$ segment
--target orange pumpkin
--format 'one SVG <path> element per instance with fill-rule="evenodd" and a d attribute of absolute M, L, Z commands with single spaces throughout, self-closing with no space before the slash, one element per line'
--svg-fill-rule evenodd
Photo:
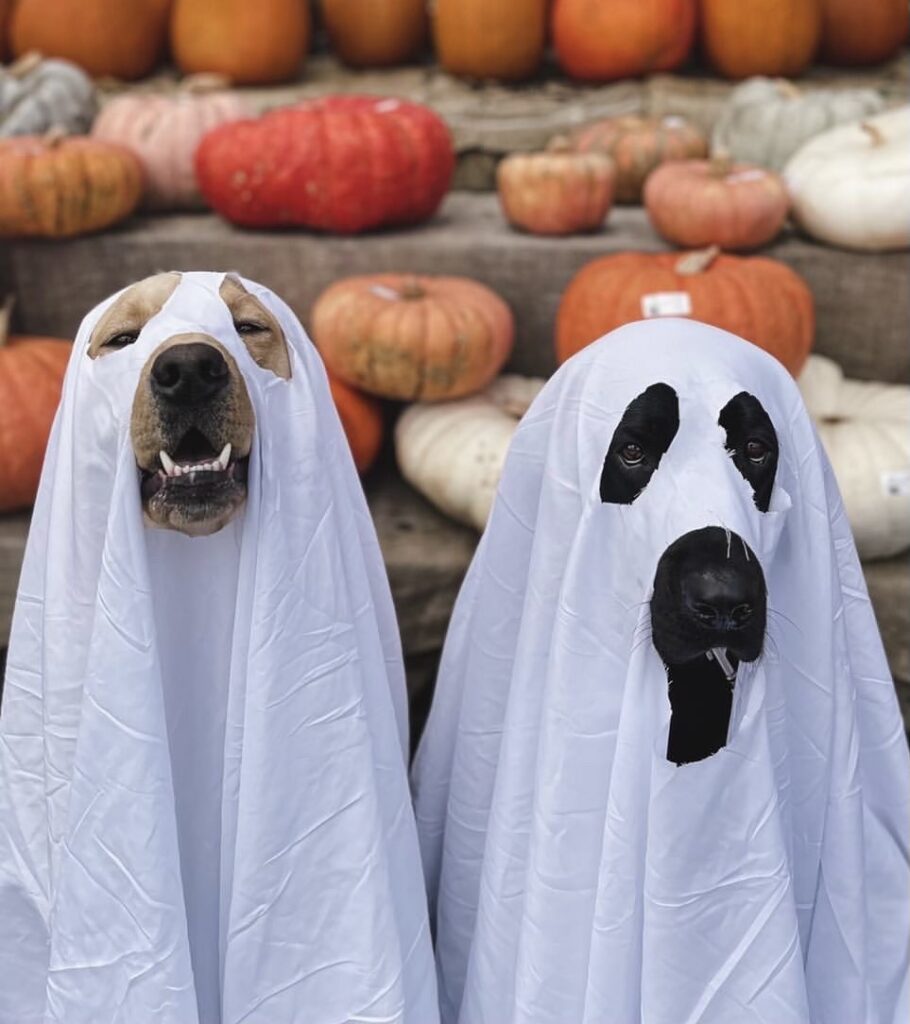
<path fill-rule="evenodd" d="M 546 33 L 547 0 L 436 0 L 433 17 L 433 35 L 439 62 L 449 73 L 477 78 L 493 78 L 505 80 L 518 80 L 530 77 L 538 68 L 542 59 Z"/>
<path fill-rule="evenodd" d="M 683 118 L 671 115 L 658 119 L 624 116 L 603 119 L 581 130 L 574 138 L 574 148 L 580 152 L 599 152 L 610 156 L 616 167 L 615 199 L 620 203 L 640 203 L 643 183 L 654 168 L 665 161 L 704 157 L 708 151 L 708 143 L 703 133 Z"/>
<path fill-rule="evenodd" d="M 93 76 L 111 76 L 128 80 L 141 78 L 149 74 L 163 57 L 171 0 L 19 0 L 15 0 L 10 29 L 12 48 L 16 57 L 33 50 L 47 57 L 65 58 L 81 66 Z"/>
<path fill-rule="evenodd" d="M 402 63 L 412 59 L 420 52 L 427 35 L 426 0 L 322 0 L 323 19 L 333 47 L 343 61 L 352 67 L 383 67 Z"/>
<path fill-rule="evenodd" d="M 71 349 L 71 343 L 58 339 L 18 336 L 9 336 L 8 331 L 12 302 L 10 298 L 0 310 L 0 513 L 30 506 L 35 499 L 45 450 L 53 420 L 60 397 L 63 379 Z"/>
<path fill-rule="evenodd" d="M 12 9 L 12 0 L 0 0 L 0 61 L 6 60 L 9 54 L 8 33 L 8 25 L 10 16 Z"/>
<path fill-rule="evenodd" d="M 553 39 L 558 60 L 564 71 L 574 78 L 604 81 L 674 69 L 684 62 L 691 48 L 695 29 L 696 0 L 556 0 L 552 15 Z"/>
<path fill-rule="evenodd" d="M 821 33 L 821 0 L 700 0 L 699 21 L 702 47 L 711 65 L 721 74 L 734 80 L 757 75 L 792 77 L 801 74 L 811 63 L 818 47 Z"/>
<path fill-rule="evenodd" d="M 141 164 L 134 154 L 120 146 L 80 136 L 64 137 L 52 130 L 45 136 L 19 136 L 0 140 L 0 237 L 68 237 L 103 229 L 129 216 L 137 206 L 142 195 L 144 182 Z"/>
<path fill-rule="evenodd" d="M 910 6 L 903 0 L 822 0 L 822 33 L 821 56 L 825 62 L 840 65 L 869 65 L 884 61 L 895 55 L 906 41 L 910 27 Z"/>
<path fill-rule="evenodd" d="M 560 363 L 606 333 L 626 323 L 661 315 L 681 315 L 725 329 L 750 341 L 777 357 L 795 377 L 808 357 L 814 337 L 814 306 L 810 289 L 796 273 L 783 264 L 767 258 L 719 255 L 716 247 L 686 254 L 626 252 L 603 257 L 586 265 L 569 284 L 562 297 L 557 316 L 556 353 Z"/>
<path fill-rule="evenodd" d="M 175 0 L 171 22 L 171 46 L 175 62 L 184 73 L 213 72 L 225 75 L 237 84 L 264 84 L 286 81 L 297 77 L 309 47 L 311 30 L 308 4 L 303 0 L 203 0 Z"/>
<path fill-rule="evenodd" d="M 330 390 L 358 471 L 364 474 L 374 462 L 380 450 L 383 437 L 383 417 L 380 402 L 350 387 L 333 375 L 329 374 Z"/>
<path fill-rule="evenodd" d="M 459 397 L 482 390 L 496 375 L 511 352 L 514 336 L 513 317 L 508 307 L 492 290 L 467 278 L 382 274 L 343 279 L 326 289 L 317 300 L 312 313 L 312 336 L 330 372 L 345 382 L 370 393 L 394 399 L 432 401 Z"/>
<path fill-rule="evenodd" d="M 651 223 L 662 236 L 675 245 L 686 248 L 699 248 L 715 244 L 726 250 L 752 249 L 764 245 L 778 234 L 786 218 L 789 206 L 788 192 L 781 178 L 772 171 L 750 164 L 735 164 L 723 156 L 708 160 L 696 160 L 665 163 L 650 175 L 644 186 L 644 201 Z"/>
<path fill-rule="evenodd" d="M 601 153 L 574 153 L 565 140 L 556 139 L 544 153 L 513 154 L 502 160 L 497 169 L 497 184 L 500 203 L 506 217 L 512 225 L 540 235 L 562 235 L 595 230 L 602 225 L 612 202 L 615 172 L 612 161 Z"/>

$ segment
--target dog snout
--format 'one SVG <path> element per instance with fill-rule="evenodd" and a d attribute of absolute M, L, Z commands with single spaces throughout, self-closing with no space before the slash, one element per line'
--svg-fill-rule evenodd
<path fill-rule="evenodd" d="M 203 404 L 211 400 L 227 388 L 230 380 L 229 368 L 221 352 L 215 346 L 200 342 L 193 342 L 169 347 L 155 358 L 150 371 L 150 386 L 156 397 L 177 406 L 190 406 Z"/>
<path fill-rule="evenodd" d="M 691 614 L 708 628 L 720 630 L 737 630 L 745 627 L 752 618 L 755 598 L 755 582 L 751 575 L 738 568 L 722 568 L 712 569 L 693 569 L 684 574 L 681 587 L 684 606 Z"/>

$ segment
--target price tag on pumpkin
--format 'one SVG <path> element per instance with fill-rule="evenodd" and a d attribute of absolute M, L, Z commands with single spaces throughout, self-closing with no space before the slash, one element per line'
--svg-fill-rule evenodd
<path fill-rule="evenodd" d="M 686 292 L 659 292 L 643 295 L 641 299 L 642 314 L 644 318 L 650 318 L 668 316 L 687 316 L 692 314 L 691 296 Z"/>

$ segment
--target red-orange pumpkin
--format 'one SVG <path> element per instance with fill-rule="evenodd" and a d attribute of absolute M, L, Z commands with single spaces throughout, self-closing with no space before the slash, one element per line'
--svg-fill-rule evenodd
<path fill-rule="evenodd" d="M 496 375 L 512 351 L 515 324 L 509 307 L 487 287 L 467 278 L 382 274 L 343 279 L 326 289 L 317 300 L 312 312 L 312 336 L 330 372 L 350 385 L 374 394 L 394 399 L 432 401 L 459 397 L 482 390 Z"/>
<path fill-rule="evenodd" d="M 449 73 L 483 79 L 521 80 L 535 74 L 543 56 L 546 32 L 547 0 L 434 0 L 433 10 L 433 36 L 439 62 Z"/>
<path fill-rule="evenodd" d="M 345 63 L 354 67 L 383 67 L 402 63 L 412 59 L 420 52 L 427 35 L 427 21 L 426 0 L 322 0 L 322 14 L 333 48 Z"/>
<path fill-rule="evenodd" d="M 710 161 L 696 160 L 664 163 L 650 175 L 644 186 L 644 201 L 651 223 L 664 238 L 682 248 L 698 248 L 716 244 L 726 250 L 754 249 L 766 244 L 778 234 L 786 218 L 789 206 L 788 192 L 782 179 L 772 171 L 750 164 L 736 164 L 719 156 Z"/>
<path fill-rule="evenodd" d="M 824 61 L 839 65 L 868 65 L 881 62 L 895 55 L 906 41 L 910 27 L 910 7 L 905 0 L 822 0 L 822 33 L 821 56 Z"/>
<path fill-rule="evenodd" d="M 564 293 L 557 315 L 556 354 L 560 363 L 606 333 L 626 323 L 661 315 L 681 315 L 725 329 L 750 341 L 777 357 L 795 377 L 809 355 L 814 336 L 814 306 L 810 289 L 796 273 L 783 264 L 767 258 L 718 255 L 717 247 L 685 254 L 627 252 L 607 256 L 589 263 L 575 276 Z"/>
<path fill-rule="evenodd" d="M 700 0 L 699 24 L 702 47 L 713 67 L 725 77 L 740 79 L 756 75 L 791 77 L 801 74 L 811 63 L 818 47 L 821 33 L 821 0 Z"/>
<path fill-rule="evenodd" d="M 553 39 L 559 64 L 567 74 L 580 79 L 604 81 L 674 69 L 684 62 L 691 48 L 695 29 L 696 0 L 555 0 L 552 16 Z"/>
<path fill-rule="evenodd" d="M 445 123 L 426 106 L 401 100 L 359 96 L 335 96 L 273 111 L 258 119 L 238 121 L 215 129 L 202 138 L 194 159 L 201 192 L 210 205 L 233 223 L 249 227 L 301 226 L 336 232 L 356 232 L 383 225 L 411 224 L 432 216 L 447 190 L 454 166 L 454 152 Z"/>
<path fill-rule="evenodd" d="M 376 399 L 366 395 L 349 386 L 330 373 L 329 378 L 330 390 L 358 471 L 363 474 L 371 467 L 380 450 L 383 437 L 383 418 L 381 405 Z"/>
<path fill-rule="evenodd" d="M 18 336 L 8 337 L 11 300 L 0 311 L 0 513 L 30 506 L 35 499 L 44 454 L 53 420 L 60 397 L 63 379 L 71 348 L 71 343 L 58 339 Z"/>
<path fill-rule="evenodd" d="M 621 116 L 600 120 L 581 130 L 574 138 L 574 147 L 580 152 L 598 152 L 606 154 L 613 160 L 616 170 L 615 198 L 618 203 L 640 203 L 643 185 L 648 175 L 664 161 L 704 157 L 708 151 L 707 139 L 699 129 L 681 117 L 645 118 L 634 116 Z"/>

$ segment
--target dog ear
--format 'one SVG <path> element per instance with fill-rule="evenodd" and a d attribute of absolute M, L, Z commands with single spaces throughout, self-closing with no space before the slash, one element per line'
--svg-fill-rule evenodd
<path fill-rule="evenodd" d="M 224 279 L 218 292 L 231 313 L 235 328 L 253 360 L 262 368 L 269 370 L 284 380 L 291 378 L 290 359 L 285 335 L 277 319 L 257 297 L 248 292 L 237 275 L 227 274 Z"/>
<path fill-rule="evenodd" d="M 181 279 L 181 274 L 176 271 L 157 274 L 139 281 L 124 291 L 99 320 L 90 337 L 87 352 L 89 359 L 109 355 L 135 342 L 144 326 L 160 311 L 176 289 Z"/>
<path fill-rule="evenodd" d="M 679 407 L 677 393 L 666 383 L 655 383 L 635 398 L 626 409 L 613 435 L 605 458 L 600 481 L 600 496 L 604 503 L 631 504 L 645 488 L 676 435 L 679 425 Z"/>

